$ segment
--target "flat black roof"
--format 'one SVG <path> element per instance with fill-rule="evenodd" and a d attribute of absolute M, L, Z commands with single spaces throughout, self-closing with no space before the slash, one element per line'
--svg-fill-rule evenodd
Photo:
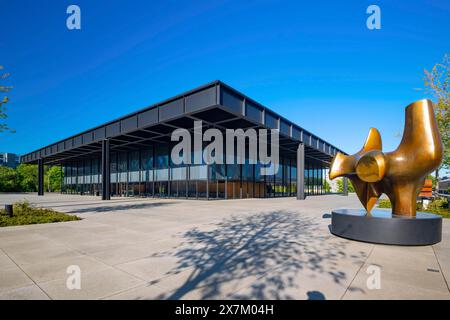
<path fill-rule="evenodd" d="M 337 151 L 342 151 L 315 135 L 274 112 L 229 86 L 220 81 L 214 81 L 145 108 L 59 141 L 24 155 L 20 158 L 22 163 L 36 163 L 39 158 L 43 158 L 47 164 L 68 161 L 75 158 L 89 156 L 101 152 L 101 141 L 110 137 L 112 151 L 122 151 L 131 150 L 144 146 L 150 141 L 157 143 L 169 143 L 172 131 L 177 128 L 193 129 L 194 120 L 203 120 L 205 127 L 215 127 L 220 129 L 255 128 L 280 129 L 280 152 L 295 152 L 299 142 L 303 142 L 306 147 L 306 156 L 321 161 L 329 163 Z"/>

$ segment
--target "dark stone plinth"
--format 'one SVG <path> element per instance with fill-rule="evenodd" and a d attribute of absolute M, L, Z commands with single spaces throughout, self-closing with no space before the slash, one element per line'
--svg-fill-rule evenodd
<path fill-rule="evenodd" d="M 331 232 L 335 235 L 354 240 L 373 243 L 397 245 L 429 245 L 437 243 L 441 241 L 442 229 L 442 217 L 431 213 L 417 212 L 416 217 L 407 217 L 392 215 L 391 210 L 373 210 L 369 216 L 364 209 L 337 209 L 332 211 L 332 225 Z"/>

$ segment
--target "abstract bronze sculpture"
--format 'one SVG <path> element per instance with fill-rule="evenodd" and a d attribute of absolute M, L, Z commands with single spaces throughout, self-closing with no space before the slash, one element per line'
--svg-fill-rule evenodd
<path fill-rule="evenodd" d="M 392 210 L 391 219 L 402 217 L 416 218 L 416 199 L 427 175 L 439 166 L 443 157 L 443 149 L 431 100 L 420 100 L 407 106 L 405 112 L 405 126 L 401 143 L 395 151 L 386 153 L 382 152 L 381 136 L 377 129 L 371 128 L 363 148 L 355 154 L 350 156 L 338 153 L 333 160 L 329 174 L 330 179 L 343 176 L 350 179 L 359 199 L 366 210 L 365 216 L 369 217 L 374 216 L 371 212 L 379 197 L 384 193 L 388 196 L 392 204 Z M 436 221 L 436 229 L 441 221 L 440 217 L 421 213 L 415 220 L 419 222 L 424 221 L 429 224 L 431 220 Z M 356 225 L 349 225 L 347 221 L 345 227 L 347 233 L 351 234 L 348 228 Z M 399 225 L 398 220 L 389 223 Z M 336 220 L 340 219 L 337 215 L 344 212 L 336 213 Z M 355 213 L 346 212 L 345 214 L 355 215 Z M 413 232 L 423 232 L 419 229 Z"/>

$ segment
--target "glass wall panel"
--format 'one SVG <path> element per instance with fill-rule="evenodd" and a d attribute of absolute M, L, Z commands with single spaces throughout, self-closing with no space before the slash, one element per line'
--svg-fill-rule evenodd
<path fill-rule="evenodd" d="M 193 165 L 189 167 L 189 179 L 192 180 L 206 180 L 207 178 L 207 166 L 205 165 Z"/>
<path fill-rule="evenodd" d="M 150 146 L 141 150 L 141 179 L 143 187 L 143 191 L 142 192 L 144 196 L 154 196 L 154 163 L 153 148 L 154 147 Z"/>
<path fill-rule="evenodd" d="M 121 182 L 125 183 L 127 182 L 128 168 L 128 163 L 127 158 L 128 154 L 126 153 L 119 153 L 118 164 L 118 168 L 119 172 L 118 181 Z"/>
<path fill-rule="evenodd" d="M 199 198 L 206 198 L 207 196 L 207 181 L 205 180 L 201 180 L 197 181 L 197 186 L 198 190 L 197 193 Z"/>
<path fill-rule="evenodd" d="M 188 181 L 188 197 L 193 198 L 197 198 L 197 181 Z"/>
<path fill-rule="evenodd" d="M 171 173 L 170 172 L 171 181 L 187 180 L 187 167 L 175 167 L 177 168 L 172 168 L 170 169 Z"/>
<path fill-rule="evenodd" d="M 168 182 L 169 180 L 169 150 L 168 146 L 157 146 L 155 149 L 155 179 L 156 181 L 154 185 L 154 195 L 157 197 L 167 197 L 169 194 L 169 188 L 170 186 Z"/>
<path fill-rule="evenodd" d="M 139 151 L 134 151 L 130 153 L 129 167 L 130 169 L 129 182 L 139 182 L 140 180 L 140 173 L 139 175 L 140 170 L 140 166 Z"/>
<path fill-rule="evenodd" d="M 180 181 L 171 181 L 170 184 L 170 196 L 173 197 L 177 197 L 179 196 L 179 192 L 178 188 L 179 190 L 178 182 Z"/>
<path fill-rule="evenodd" d="M 110 183 L 111 181 L 110 189 L 111 195 L 118 195 L 117 188 L 117 184 L 118 180 L 117 178 L 118 172 L 117 157 L 118 157 L 117 153 L 111 153 L 110 156 Z"/>
<path fill-rule="evenodd" d="M 291 194 L 292 196 L 296 196 L 297 188 L 297 175 L 296 160 L 292 160 L 294 161 L 291 161 Z"/>
<path fill-rule="evenodd" d="M 254 186 L 255 193 L 255 197 L 260 198 L 265 197 L 265 188 L 266 190 L 265 183 L 265 176 L 263 175 L 261 175 L 261 169 L 262 167 L 260 163 L 258 163 L 254 165 L 255 169 L 254 173 L 255 177 L 255 188 Z"/>
<path fill-rule="evenodd" d="M 110 157 L 111 189 L 112 195 L 127 196 L 184 197 L 212 199 L 266 197 L 277 197 L 296 196 L 296 181 L 297 177 L 296 160 L 294 154 L 281 154 L 279 170 L 275 175 L 261 175 L 261 164 L 252 165 L 247 158 L 244 164 L 182 165 L 177 166 L 170 162 L 169 145 L 150 145 L 139 150 L 132 150 L 128 152 L 111 152 Z M 92 194 L 96 195 L 101 193 L 101 159 L 97 157 L 63 163 L 62 192 L 71 193 Z M 323 162 L 307 157 L 305 161 L 305 194 L 310 195 L 321 194 L 325 193 L 324 183 L 326 176 L 325 168 Z"/>
<path fill-rule="evenodd" d="M 178 181 L 178 197 L 187 197 L 187 182 L 185 181 Z"/>
<path fill-rule="evenodd" d="M 155 154 L 156 160 L 155 164 L 157 169 L 168 168 L 169 162 L 169 151 L 167 146 L 159 146 L 155 148 Z"/>
<path fill-rule="evenodd" d="M 157 197 L 167 197 L 168 195 L 169 188 L 168 181 L 157 181 L 159 182 L 155 182 L 155 186 L 154 195 Z"/>

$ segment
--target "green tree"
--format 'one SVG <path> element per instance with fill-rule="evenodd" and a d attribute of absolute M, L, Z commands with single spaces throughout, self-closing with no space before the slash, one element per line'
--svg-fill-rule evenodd
<path fill-rule="evenodd" d="M 61 182 L 63 175 L 60 166 L 53 166 L 49 168 L 48 167 L 47 174 L 48 180 L 47 184 L 49 193 L 50 192 L 57 192 L 61 191 Z"/>
<path fill-rule="evenodd" d="M 20 164 L 16 169 L 18 176 L 20 191 L 25 192 L 33 192 L 37 191 L 38 188 L 37 165 Z"/>
<path fill-rule="evenodd" d="M 15 130 L 10 129 L 5 122 L 7 118 L 6 109 L 6 104 L 9 100 L 7 96 L 3 96 L 5 97 L 0 97 L 0 133 L 7 131 L 11 132 L 12 134 Z M 7 86 L 0 84 L 0 92 L 6 93 L 9 92 L 12 88 L 11 86 Z M 4 73 L 0 74 L 0 80 L 6 79 L 11 74 L 7 73 Z M 0 70 L 3 70 L 3 66 L 0 65 Z"/>
<path fill-rule="evenodd" d="M 330 193 L 331 192 L 331 188 L 330 185 L 327 180 L 324 180 L 324 182 L 323 186 L 324 190 L 326 193 Z"/>
<path fill-rule="evenodd" d="M 13 169 L 5 166 L 0 166 L 0 192 L 17 192 L 18 190 L 18 178 L 16 170 Z"/>
<path fill-rule="evenodd" d="M 441 63 L 435 64 L 431 71 L 424 70 L 425 75 L 424 79 L 424 83 L 428 93 L 432 94 L 435 99 L 434 108 L 435 114 L 441 137 L 444 149 L 444 158 L 441 167 L 436 170 L 436 178 L 439 182 L 439 169 L 450 169 L 450 126 L 449 122 L 450 114 L 450 95 L 449 91 L 450 81 L 450 55 L 446 54 L 445 55 Z"/>
<path fill-rule="evenodd" d="M 343 178 L 339 178 L 337 181 L 337 190 L 339 193 L 343 193 L 344 191 Z M 354 193 L 355 191 L 353 186 L 350 180 L 348 178 L 348 192 L 350 193 Z"/>

